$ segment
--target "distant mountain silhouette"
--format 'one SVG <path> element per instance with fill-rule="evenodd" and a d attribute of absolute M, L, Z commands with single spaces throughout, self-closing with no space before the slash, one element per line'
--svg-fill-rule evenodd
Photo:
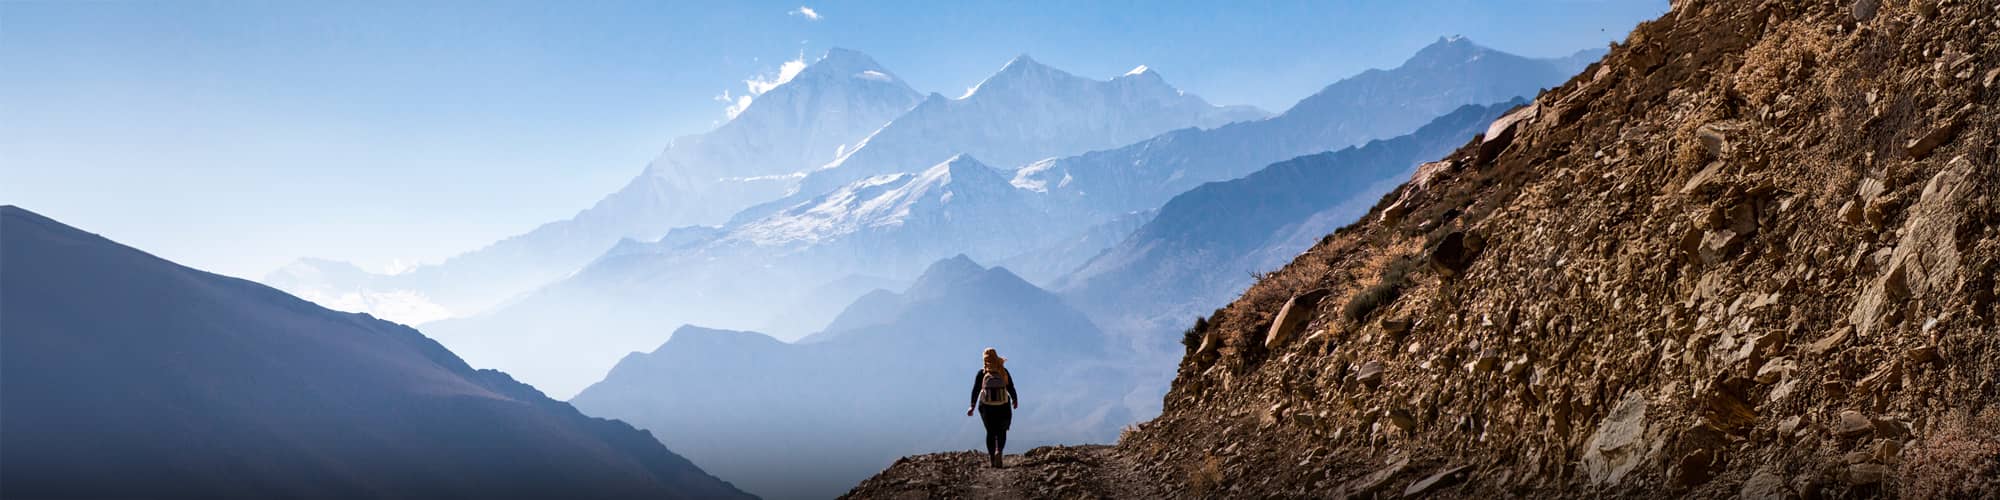
<path fill-rule="evenodd" d="M 1330 84 L 1277 116 L 1207 129 L 1181 129 L 1118 148 L 1037 162 L 1020 170 L 1012 182 L 1101 213 L 1116 214 L 1156 208 L 1170 198 L 1208 182 L 1239 178 L 1274 162 L 1404 135 L 1464 105 L 1482 105 L 1533 96 L 1541 89 L 1561 83 L 1604 54 L 1604 49 L 1585 50 L 1564 58 L 1532 59 L 1481 46 L 1463 37 L 1442 38 L 1417 52 L 1396 69 L 1372 69 Z"/>
<path fill-rule="evenodd" d="M 586 416 L 497 371 L 474 369 L 416 330 L 363 315 L 330 311 L 263 285 L 186 268 L 13 206 L 0 209 L 0 370 L 0 498 L 749 498 L 627 424 Z"/>
<path fill-rule="evenodd" d="M 1463 106 L 1408 135 L 1275 163 L 1242 178 L 1206 184 L 1170 199 L 1149 222 L 1072 273 L 1057 279 L 1051 287 L 1089 315 L 1112 335 L 1128 338 L 1144 358 L 1157 359 L 1161 368 L 1143 381 L 1161 392 L 1172 377 L 1172 361 L 1182 354 L 1177 333 L 1197 315 L 1205 314 L 1243 291 L 1259 273 L 1282 266 L 1333 230 L 1352 221 L 1408 175 L 1419 162 L 1439 157 L 1481 132 L 1498 114 L 1527 101 L 1519 100 L 1484 106 Z"/>
<path fill-rule="evenodd" d="M 584 390 L 571 401 L 588 412 L 626 419 L 660 434 L 660 439 L 745 489 L 770 498 L 824 498 L 837 495 L 904 453 L 978 447 L 983 433 L 976 419 L 963 417 L 982 348 L 997 347 L 1017 375 L 1023 403 L 1015 421 L 1016 436 L 1009 446 L 1017 450 L 1052 442 L 1104 441 L 1115 437 L 1117 426 L 1134 418 L 1122 405 L 1127 376 L 1107 359 L 1106 340 L 1082 314 L 1002 268 L 985 268 L 962 256 L 935 263 L 904 292 L 872 292 L 843 312 L 832 328 L 793 345 L 760 334 L 683 326 L 654 352 L 629 354 L 600 382 Z"/>

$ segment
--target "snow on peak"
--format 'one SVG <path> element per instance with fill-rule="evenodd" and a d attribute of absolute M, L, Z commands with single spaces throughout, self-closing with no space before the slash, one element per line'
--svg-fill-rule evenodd
<path fill-rule="evenodd" d="M 1000 172 L 965 154 L 960 154 L 918 172 L 876 176 L 854 182 L 778 213 L 744 224 L 730 237 L 763 246 L 823 241 L 870 228 L 899 226 L 914 213 L 950 205 L 961 196 L 985 197 L 994 192 L 1007 192 L 1016 190 Z"/>
<path fill-rule="evenodd" d="M 1150 68 L 1146 65 L 1142 64 L 1123 74 L 1123 76 L 1134 76 L 1144 74 L 1150 71 Z"/>
<path fill-rule="evenodd" d="M 974 96 L 982 89 L 1009 85 L 1014 82 L 1040 80 L 1076 78 L 1068 73 L 1041 63 L 1026 54 L 1022 54 L 1010 60 L 998 71 L 980 83 L 970 88 L 958 99 L 962 100 Z"/>

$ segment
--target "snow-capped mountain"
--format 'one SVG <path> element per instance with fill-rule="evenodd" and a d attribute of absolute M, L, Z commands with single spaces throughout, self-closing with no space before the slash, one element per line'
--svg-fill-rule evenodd
<path fill-rule="evenodd" d="M 589 417 L 496 370 L 476 370 L 416 330 L 363 315 L 330 311 L 260 284 L 190 269 L 13 206 L 0 206 L 0 379 L 0 480 L 7 498 L 751 498 L 665 448 L 650 435 L 621 422 Z"/>
<path fill-rule="evenodd" d="M 835 306 L 855 299 L 866 290 L 828 284 L 860 278 L 904 281 L 927 262 L 961 253 L 983 261 L 1032 263 L 1038 280 L 1066 273 L 1047 267 L 1080 264 L 1121 239 L 1154 207 L 1137 204 L 1177 185 L 1247 173 L 1254 168 L 1238 163 L 1269 157 L 1268 150 L 1342 141 L 1317 131 L 1346 129 L 1366 121 L 1294 111 L 1287 116 L 1208 129 L 1186 128 L 1129 147 L 1055 160 L 1073 175 L 1069 184 L 1022 182 L 1050 169 L 1003 172 L 976 154 L 949 153 L 924 166 L 905 166 L 746 210 L 719 227 L 685 228 L 655 242 L 626 241 L 572 275 L 481 317 L 438 323 L 430 329 L 467 359 L 502 367 L 560 396 L 579 389 L 629 351 L 643 350 L 674 325 L 693 324 L 744 330 L 769 327 L 781 319 L 795 330 L 769 332 L 788 340 L 808 332 L 797 326 L 823 324 Z M 921 127 L 893 133 L 963 106 L 979 110 L 982 97 L 1019 95 L 1024 82 L 1064 81 L 1055 71 L 1022 59 L 960 100 L 930 100 L 881 130 L 843 159 L 848 163 L 883 154 L 865 151 L 928 151 Z M 1451 83 L 1437 93 L 1457 95 L 1484 92 L 1486 82 L 1432 74 Z M 1460 63 L 1519 59 L 1478 48 Z M 1541 75 L 1550 72 L 1546 63 L 1507 66 Z M 996 116 L 1020 116 L 1025 104 L 992 111 Z M 861 164 L 844 163 L 814 172 L 822 180 L 830 172 Z M 1331 86 L 1329 93 L 1370 87 L 1358 84 Z M 1105 155 L 1124 155 L 1125 164 L 1097 159 Z M 939 125 L 943 138 L 960 129 Z M 1442 50 L 1428 50 L 1423 59 L 1437 59 Z M 1461 40 L 1442 43 L 1446 48 L 1470 44 Z M 1308 102 L 1347 99 L 1321 95 Z M 1067 76 L 1095 87 L 1111 85 Z M 1520 92 L 1531 93 L 1540 87 L 1523 84 Z M 1179 175 L 1159 169 L 1178 165 Z M 993 134 L 1038 134 L 1028 130 Z M 1150 71 L 1124 77 L 1137 80 Z"/>
<path fill-rule="evenodd" d="M 1045 444 L 1111 439 L 1131 415 L 1124 408 L 1125 373 L 1110 363 L 1102 335 L 1081 313 L 1002 268 L 986 268 L 961 255 L 934 263 L 907 289 L 900 292 L 879 291 L 849 307 L 838 330 L 813 343 L 788 344 L 759 333 L 681 327 L 655 348 L 625 356 L 606 376 L 571 400 L 586 412 L 631 420 L 725 479 L 765 498 L 829 498 L 904 454 L 974 447 L 982 435 L 977 421 L 951 412 L 965 407 L 982 348 L 996 347 L 1017 377 L 1022 403 L 1008 448 L 1014 452 Z"/>
<path fill-rule="evenodd" d="M 768 324 L 782 314 L 773 307 L 785 305 L 784 314 L 810 310 L 834 312 L 826 303 L 845 304 L 868 290 L 828 286 L 860 275 L 902 281 L 932 261 L 958 254 L 995 260 L 1055 244 L 1088 228 L 1089 220 L 1052 215 L 1034 202 L 1033 193 L 1011 186 L 1005 174 L 967 155 L 958 155 L 918 172 L 868 177 L 747 223 L 701 232 L 691 240 L 623 244 L 572 276 L 490 314 L 431 325 L 443 341 L 472 360 L 516 372 L 554 394 L 568 394 L 595 380 L 619 355 L 658 341 L 663 321 L 743 328 Z M 827 317 L 796 317 L 789 324 L 823 325 Z M 783 338 L 796 338 L 805 331 L 782 332 Z"/>
<path fill-rule="evenodd" d="M 592 207 L 567 220 L 553 222 L 446 261 L 393 276 L 350 273 L 325 261 L 301 260 L 267 276 L 264 282 L 327 304 L 413 323 L 475 313 L 575 271 L 625 237 L 651 242 L 678 226 L 718 223 L 740 209 L 785 195 L 806 171 L 834 160 L 922 99 L 897 76 L 861 52 L 835 48 L 785 82 L 758 96 L 746 109 L 711 132 L 675 139 L 639 176 Z"/>
<path fill-rule="evenodd" d="M 1184 128 L 1211 128 L 1234 122 L 1264 118 L 1269 114 L 1250 106 L 1218 106 L 1169 85 L 1155 70 L 1137 70 L 1104 82 L 1076 76 L 1021 55 L 957 99 L 933 93 L 911 111 L 895 119 L 842 156 L 810 173 L 799 185 L 793 197 L 737 217 L 755 217 L 856 180 L 886 174 L 905 172 L 916 166 L 931 165 L 957 154 L 970 154 L 994 166 L 1009 169 L 1044 158 L 1074 154 L 1132 143 L 1167 131 Z"/>
<path fill-rule="evenodd" d="M 1047 192 L 1060 199 L 1098 212 L 1115 214 L 1158 207 L 1169 198 L 1206 182 L 1238 178 L 1273 162 L 1405 134 L 1463 105 L 1500 102 L 1519 96 L 1532 97 L 1542 88 L 1559 84 L 1602 55 L 1603 49 L 1586 50 L 1565 58 L 1530 59 L 1483 47 L 1461 37 L 1443 38 L 1419 51 L 1396 69 L 1372 69 L 1330 85 L 1284 112 L 1268 119 L 1231 124 L 1210 130 L 1178 130 L 1119 148 L 1037 162 L 1018 171 L 1014 183 L 1025 188 Z"/>

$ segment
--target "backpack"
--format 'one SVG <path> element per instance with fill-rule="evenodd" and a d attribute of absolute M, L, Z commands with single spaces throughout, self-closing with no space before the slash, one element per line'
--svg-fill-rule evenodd
<path fill-rule="evenodd" d="M 995 372 L 985 372 L 982 379 L 979 401 L 985 405 L 1004 406 L 1010 401 L 1005 377 Z"/>

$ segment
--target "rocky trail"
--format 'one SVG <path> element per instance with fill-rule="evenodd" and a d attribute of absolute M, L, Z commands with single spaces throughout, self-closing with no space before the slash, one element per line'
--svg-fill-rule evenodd
<path fill-rule="evenodd" d="M 918 499 L 941 498 L 990 499 L 1152 499 L 1167 495 L 1143 474 L 1132 459 L 1111 446 L 1089 445 L 1085 446 L 1045 446 L 1032 449 L 1023 454 L 1005 456 L 1003 468 L 995 469 L 986 464 L 984 453 L 972 451 L 922 455 L 901 459 L 887 471 L 862 483 L 841 498 L 848 499 Z"/>

